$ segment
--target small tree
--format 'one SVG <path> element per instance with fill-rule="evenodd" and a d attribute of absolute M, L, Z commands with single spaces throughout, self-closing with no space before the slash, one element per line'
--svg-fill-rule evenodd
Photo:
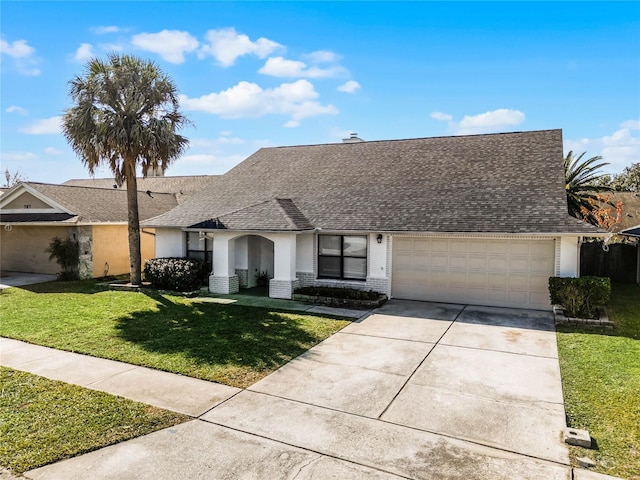
<path fill-rule="evenodd" d="M 27 180 L 20 171 L 16 171 L 12 172 L 6 167 L 3 174 L 5 180 L 2 186 L 7 188 L 12 187 L 18 183 Z"/>
<path fill-rule="evenodd" d="M 621 221 L 623 202 L 619 201 L 614 205 L 610 199 L 610 194 L 603 194 L 597 193 L 595 199 L 588 198 L 589 207 L 581 206 L 581 213 L 589 222 L 605 230 L 610 231 Z"/>
<path fill-rule="evenodd" d="M 60 279 L 65 280 L 74 279 L 78 278 L 79 250 L 79 246 L 77 242 L 69 238 L 63 240 L 56 236 L 50 243 L 45 252 L 49 253 L 49 260 L 55 260 L 60 266 L 62 270 L 58 275 Z"/>

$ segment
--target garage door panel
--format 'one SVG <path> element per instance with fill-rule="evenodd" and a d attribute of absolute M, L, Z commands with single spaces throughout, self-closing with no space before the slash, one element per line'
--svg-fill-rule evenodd
<path fill-rule="evenodd" d="M 505 273 L 508 269 L 508 256 L 502 256 L 500 257 L 496 256 L 490 256 L 487 258 L 488 266 L 488 271 L 490 272 Z"/>
<path fill-rule="evenodd" d="M 461 269 L 465 271 L 467 270 L 467 256 L 465 255 L 453 254 L 449 256 L 450 260 L 449 265 L 451 269 Z"/>
<path fill-rule="evenodd" d="M 553 240 L 491 240 L 451 238 L 403 238 L 394 240 L 392 263 L 392 296 L 399 298 L 448 302 L 549 309 L 548 277 L 553 275 L 555 264 L 555 245 Z"/>
<path fill-rule="evenodd" d="M 486 271 L 487 267 L 487 258 L 485 257 L 473 256 L 469 256 L 468 261 L 468 268 L 471 270 L 481 270 Z"/>
<path fill-rule="evenodd" d="M 449 266 L 448 257 L 441 255 L 431 255 L 430 258 L 430 264 L 434 270 L 447 271 Z"/>
<path fill-rule="evenodd" d="M 529 276 L 521 274 L 510 274 L 508 277 L 508 288 L 511 290 L 527 290 L 529 287 Z"/>

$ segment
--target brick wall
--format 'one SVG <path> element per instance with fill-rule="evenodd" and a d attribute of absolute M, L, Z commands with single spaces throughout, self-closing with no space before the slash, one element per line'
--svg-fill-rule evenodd
<path fill-rule="evenodd" d="M 288 281 L 271 279 L 269 282 L 269 296 L 272 298 L 278 298 L 291 299 L 294 289 L 300 286 L 300 280 Z"/>
<path fill-rule="evenodd" d="M 238 276 L 234 276 L 224 277 L 212 275 L 209 278 L 209 292 L 214 293 L 226 294 L 237 293 L 239 290 L 239 281 Z"/>

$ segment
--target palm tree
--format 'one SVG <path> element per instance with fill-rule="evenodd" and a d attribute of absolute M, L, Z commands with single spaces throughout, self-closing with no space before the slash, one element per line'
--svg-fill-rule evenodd
<path fill-rule="evenodd" d="M 597 163 L 603 158 L 600 156 L 595 156 L 583 161 L 582 159 L 586 152 L 574 157 L 571 150 L 564 159 L 564 165 L 568 211 L 570 215 L 590 221 L 592 216 L 587 213 L 585 216 L 584 212 L 590 212 L 602 202 L 598 197 L 598 193 L 610 191 L 610 187 L 597 182 L 604 175 L 597 170 L 609 164 L 605 162 Z"/>
<path fill-rule="evenodd" d="M 184 152 L 188 145 L 188 139 L 176 133 L 189 122 L 180 111 L 176 87 L 172 80 L 162 72 L 156 64 L 130 55 L 119 55 L 114 53 L 108 55 L 106 61 L 94 58 L 87 63 L 85 75 L 78 75 L 70 81 L 70 95 L 74 105 L 65 112 L 62 121 L 62 130 L 68 142 L 92 175 L 99 166 L 108 165 L 119 185 L 126 181 L 128 209 L 128 231 L 131 283 L 138 286 L 141 282 L 140 227 L 139 222 L 136 171 L 140 167 L 143 176 L 152 171 L 164 172 L 168 166 Z"/>

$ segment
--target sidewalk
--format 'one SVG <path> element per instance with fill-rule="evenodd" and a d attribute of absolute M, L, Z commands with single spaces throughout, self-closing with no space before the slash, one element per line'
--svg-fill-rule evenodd
<path fill-rule="evenodd" d="M 124 363 L 35 345 L 11 339 L 0 337 L 0 365 L 96 390 L 105 392 L 191 416 L 197 417 L 241 391 L 240 389 L 207 381 Z"/>

